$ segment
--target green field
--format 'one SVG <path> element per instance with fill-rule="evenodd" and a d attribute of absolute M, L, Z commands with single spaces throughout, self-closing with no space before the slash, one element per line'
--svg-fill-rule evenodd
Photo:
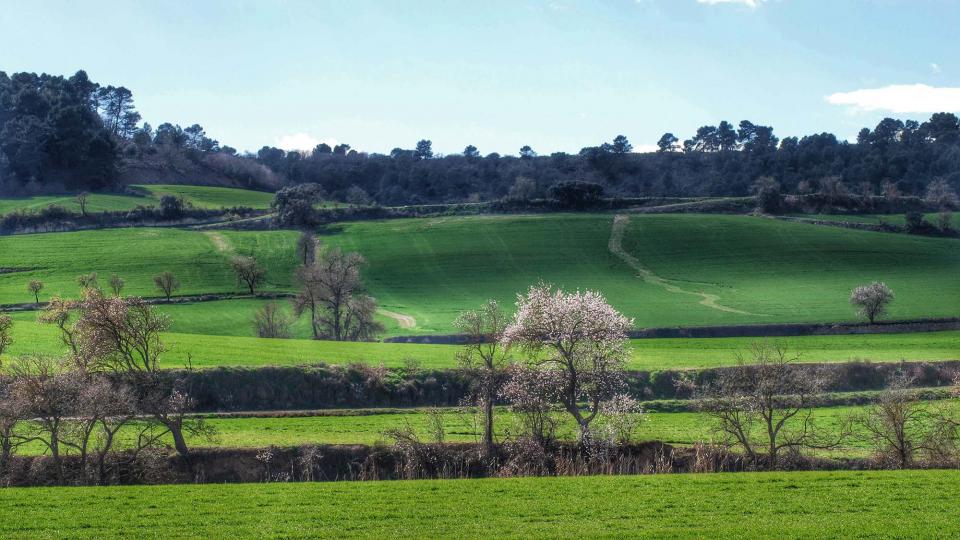
<path fill-rule="evenodd" d="M 795 214 L 791 217 L 816 220 L 862 223 L 877 225 L 885 223 L 892 225 L 903 226 L 906 224 L 905 214 L 855 214 L 851 215 L 843 214 Z M 939 213 L 924 213 L 924 219 L 930 223 L 935 225 L 939 225 Z M 952 221 L 953 227 L 960 227 L 960 214 L 955 213 L 952 217 Z"/>
<path fill-rule="evenodd" d="M 162 357 L 161 365 L 168 368 L 183 367 L 190 354 L 193 367 L 287 365 L 308 364 L 320 362 L 335 364 L 358 363 L 402 367 L 413 361 L 424 368 L 449 368 L 455 366 L 458 346 L 375 342 L 340 342 L 306 339 L 269 339 L 252 337 L 251 316 L 261 301 L 249 300 L 224 301 L 159 307 L 172 317 L 174 331 L 163 336 L 170 350 Z M 801 360 L 807 362 L 837 362 L 854 360 L 887 361 L 931 361 L 960 359 L 960 330 L 943 332 L 822 336 L 806 336 L 771 339 L 801 354 Z M 736 353 L 746 353 L 759 338 L 666 338 L 631 340 L 632 355 L 628 368 L 642 370 L 713 367 L 736 364 Z M 38 324 L 35 312 L 14 312 L 13 344 L 7 352 L 7 356 L 35 353 L 56 355 L 65 353 L 54 327 Z M 309 335 L 304 319 L 296 325 L 298 332 Z"/>
<path fill-rule="evenodd" d="M 162 195 L 181 196 L 195 207 L 202 208 L 220 208 L 242 206 L 261 209 L 268 208 L 273 198 L 273 194 L 243 189 L 218 187 L 164 184 L 134 185 L 133 187 L 145 193 L 141 196 L 100 193 L 90 194 L 87 204 L 87 212 L 120 211 L 129 210 L 139 205 L 146 206 L 158 206 Z M 58 205 L 74 211 L 80 211 L 74 195 L 45 195 L 40 196 L 13 198 L 0 198 L 0 215 L 19 210 L 40 210 L 51 205 Z"/>
<path fill-rule="evenodd" d="M 353 410 L 341 409 L 321 412 L 311 416 L 249 417 L 216 417 L 205 420 L 218 432 L 213 439 L 187 436 L 188 442 L 193 447 L 258 448 L 270 446 L 289 447 L 311 444 L 389 444 L 393 442 L 387 432 L 396 429 L 409 429 L 424 442 L 435 442 L 431 416 L 425 409 L 371 409 Z M 698 442 L 717 441 L 713 420 L 699 412 L 651 412 L 643 416 L 633 435 L 633 441 L 658 441 L 677 446 L 690 446 Z M 472 410 L 467 408 L 433 409 L 440 412 L 444 431 L 442 442 L 480 442 L 481 428 Z M 813 408 L 813 417 L 820 435 L 828 439 L 837 436 L 844 422 L 866 410 L 862 405 Z M 847 438 L 838 448 L 813 451 L 822 455 L 849 457 L 868 457 L 873 450 L 861 437 Z M 496 414 L 497 437 L 503 439 L 519 430 L 518 417 L 505 409 Z M 554 416 L 558 423 L 557 437 L 564 440 L 576 440 L 577 427 L 566 412 L 556 412 Z M 46 450 L 40 443 L 34 442 L 18 448 L 17 453 L 23 455 L 38 455 Z M 124 446 L 130 443 L 133 431 L 121 431 L 117 444 Z M 960 402 L 945 402 L 956 411 Z M 759 429 L 755 434 L 758 443 L 762 442 L 762 433 Z M 593 428 L 600 430 L 603 421 L 598 419 Z M 63 449 L 64 454 L 72 454 L 73 450 Z"/>
<path fill-rule="evenodd" d="M 613 215 L 553 215 L 545 216 L 485 216 L 357 222 L 334 227 L 320 237 L 326 243 L 361 252 L 370 262 L 364 274 L 371 292 L 385 309 L 416 318 L 415 329 L 394 328 L 397 333 L 451 333 L 454 316 L 492 297 L 511 307 L 516 294 L 541 279 L 571 289 L 601 290 L 615 307 L 634 318 L 639 327 L 854 320 L 854 314 L 847 300 L 851 287 L 877 279 L 886 281 L 898 295 L 890 310 L 890 318 L 942 317 L 960 315 L 960 282 L 954 278 L 960 263 L 960 241 L 824 227 L 743 216 L 671 215 L 632 216 L 623 233 L 622 248 L 656 278 L 641 280 L 636 269 L 608 250 Z M 49 285 L 43 294 L 76 294 L 75 276 L 95 270 L 103 277 L 115 272 L 128 280 L 128 294 L 156 295 L 151 276 L 165 269 L 174 272 L 184 285 L 179 294 L 237 291 L 227 260 L 235 253 L 256 255 L 270 270 L 268 290 L 289 290 L 294 262 L 294 231 L 240 232 L 142 228 L 0 237 L 0 300 L 0 304 L 31 301 L 24 285 L 36 277 Z M 714 295 L 714 306 L 704 303 L 704 295 Z"/>
<path fill-rule="evenodd" d="M 322 236 L 324 242 L 361 252 L 370 263 L 366 273 L 370 289 L 386 309 L 414 316 L 420 333 L 449 332 L 456 313 L 492 297 L 510 306 L 518 293 L 541 279 L 569 289 L 594 289 L 602 291 L 611 303 L 643 327 L 817 321 L 845 321 L 855 319 L 848 301 L 850 289 L 871 280 L 885 280 L 898 295 L 889 312 L 892 318 L 955 316 L 960 312 L 960 281 L 954 278 L 960 263 L 960 241 L 842 229 L 742 216 L 692 215 L 659 215 L 631 216 L 621 246 L 645 268 L 681 292 L 639 278 L 635 270 L 608 250 L 613 215 L 580 215 L 459 217 L 350 223 L 332 228 Z M 696 292 L 717 296 L 717 304 L 745 313 L 726 311 L 702 304 Z"/>
<path fill-rule="evenodd" d="M 75 278 L 81 274 L 97 271 L 101 286 L 108 287 L 110 275 L 116 273 L 126 280 L 125 295 L 159 296 L 153 284 L 153 276 L 167 270 L 172 271 L 182 284 L 179 295 L 225 292 L 242 292 L 229 265 L 230 258 L 235 254 L 254 255 L 268 268 L 266 290 L 289 289 L 295 264 L 294 247 L 296 233 L 289 231 L 241 232 L 228 231 L 208 232 L 160 228 L 127 228 L 87 231 L 5 236 L 0 238 L 0 268 L 9 269 L 0 275 L 0 304 L 32 302 L 33 298 L 25 287 L 32 278 L 42 280 L 46 286 L 41 295 L 42 301 L 55 294 L 76 297 L 79 293 Z"/>
<path fill-rule="evenodd" d="M 595 537 L 618 538 L 840 538 L 948 538 L 960 535 L 956 511 L 960 504 L 960 471 L 830 472 L 685 474 L 640 476 L 276 484 L 145 486 L 82 488 L 12 488 L 0 490 L 0 536 L 7 538 L 65 537 L 77 538 L 157 537 L 162 538 L 435 538 L 446 537 L 471 538 L 574 538 Z"/>

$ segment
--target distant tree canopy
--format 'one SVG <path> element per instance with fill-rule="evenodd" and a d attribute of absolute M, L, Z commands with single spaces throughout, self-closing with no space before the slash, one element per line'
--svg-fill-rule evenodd
<path fill-rule="evenodd" d="M 538 153 L 529 144 L 519 148 L 516 155 L 482 154 L 475 145 L 467 145 L 461 154 L 437 155 L 430 139 L 410 141 L 412 148 L 394 148 L 388 155 L 363 153 L 347 144 L 320 144 L 310 152 L 289 151 L 269 146 L 243 155 L 209 137 L 199 123 L 184 128 L 167 122 L 154 127 L 140 120 L 131 91 L 121 86 L 100 86 L 80 71 L 71 77 L 0 72 L 0 193 L 100 190 L 117 187 L 117 171 L 129 163 L 137 167 L 159 155 L 172 163 L 193 162 L 215 170 L 238 185 L 276 189 L 285 185 L 316 184 L 329 200 L 388 205 L 461 202 L 509 197 L 519 178 L 524 178 L 524 198 L 543 198 L 574 181 L 600 185 L 605 197 L 671 196 L 748 196 L 761 177 L 774 180 L 783 194 L 831 191 L 835 195 L 874 193 L 935 197 L 952 205 L 960 185 L 960 122 L 954 113 L 935 113 L 925 122 L 885 118 L 873 128 L 862 128 L 855 142 L 842 141 L 828 133 L 778 139 L 772 127 L 746 120 L 702 126 L 687 139 L 666 132 L 657 142 L 657 152 L 637 153 L 625 134 L 575 153 Z"/>

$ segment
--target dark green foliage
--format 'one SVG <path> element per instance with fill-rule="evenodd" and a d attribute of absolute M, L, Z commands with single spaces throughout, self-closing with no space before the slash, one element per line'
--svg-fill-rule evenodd
<path fill-rule="evenodd" d="M 571 181 L 558 183 L 550 187 L 548 191 L 549 196 L 553 200 L 562 208 L 579 209 L 583 209 L 591 207 L 597 204 L 602 196 L 604 189 L 602 185 L 593 182 Z"/>

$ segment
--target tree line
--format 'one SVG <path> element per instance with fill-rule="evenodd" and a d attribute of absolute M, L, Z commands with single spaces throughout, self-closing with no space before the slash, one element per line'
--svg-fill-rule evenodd
<path fill-rule="evenodd" d="M 410 149 L 397 147 L 387 154 L 361 152 L 345 143 L 332 146 L 323 143 L 308 151 L 288 151 L 266 145 L 255 153 L 242 153 L 209 137 L 199 123 L 184 128 L 167 122 L 154 127 L 142 121 L 129 88 L 95 83 L 82 70 L 70 77 L 0 72 L 0 193 L 118 189 L 118 171 L 126 167 L 166 167 L 167 171 L 187 162 L 212 170 L 236 185 L 268 189 L 306 183 L 318 184 L 329 198 L 354 204 L 405 205 L 423 203 L 454 203 L 508 198 L 529 199 L 547 197 L 550 188 L 572 182 L 590 183 L 609 197 L 747 196 L 759 177 L 772 177 L 785 193 L 805 194 L 822 190 L 824 182 L 838 181 L 848 192 L 871 196 L 893 188 L 905 195 L 923 195 L 936 179 L 955 191 L 960 187 L 960 121 L 954 113 L 936 113 L 924 122 L 884 118 L 873 129 L 863 128 L 853 143 L 839 139 L 831 132 L 779 139 L 772 127 L 745 120 L 702 126 L 686 140 L 667 132 L 658 140 L 656 152 L 638 153 L 624 134 L 574 153 L 542 153 L 525 144 L 514 155 L 484 154 L 472 144 L 458 154 L 435 154 L 431 140 L 421 139 Z"/>

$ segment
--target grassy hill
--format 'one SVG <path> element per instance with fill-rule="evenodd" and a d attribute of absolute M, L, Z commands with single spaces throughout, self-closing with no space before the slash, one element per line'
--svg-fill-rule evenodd
<path fill-rule="evenodd" d="M 869 471 L 691 474 L 464 480 L 101 487 L 69 488 L 10 488 L 0 491 L 0 536 L 7 538 L 49 537 L 116 538 L 132 536 L 234 538 L 404 538 L 451 537 L 474 538 L 584 538 L 588 537 L 633 538 L 723 538 L 952 537 L 960 536 L 960 524 L 954 512 L 960 501 L 960 471 L 913 471 Z"/>
<path fill-rule="evenodd" d="M 243 189 L 219 187 L 165 184 L 147 184 L 131 186 L 143 192 L 144 196 L 137 196 L 100 193 L 93 193 L 88 197 L 87 212 L 118 211 L 130 210 L 138 205 L 148 206 L 152 205 L 157 206 L 163 195 L 181 196 L 187 201 L 199 208 L 217 208 L 243 206 L 254 208 L 268 208 L 274 194 Z M 39 210 L 54 204 L 76 211 L 81 210 L 73 195 L 47 195 L 41 196 L 14 198 L 0 198 L 0 215 L 17 210 Z"/>
<path fill-rule="evenodd" d="M 419 332 L 449 332 L 456 313 L 492 297 L 510 306 L 519 292 L 540 279 L 570 289 L 597 289 L 641 327 L 662 326 L 853 320 L 854 312 L 848 304 L 849 292 L 855 285 L 884 279 L 898 295 L 889 313 L 892 319 L 960 315 L 960 282 L 954 277 L 960 265 L 960 241 L 824 227 L 743 216 L 691 215 L 633 215 L 622 227 L 621 249 L 648 273 L 648 279 L 640 278 L 638 269 L 609 250 L 614 215 L 578 215 L 457 217 L 349 223 L 335 227 L 321 237 L 325 243 L 361 252 L 370 262 L 366 274 L 371 291 L 387 309 L 415 316 Z M 715 295 L 718 308 L 702 304 L 705 295 Z"/>
<path fill-rule="evenodd" d="M 960 283 L 955 276 L 960 264 L 960 240 L 859 231 L 741 216 L 691 215 L 644 215 L 615 220 L 613 215 L 482 216 L 394 220 L 345 223 L 322 232 L 323 243 L 361 252 L 369 262 L 364 274 L 369 288 L 384 309 L 416 318 L 415 329 L 402 329 L 391 323 L 391 333 L 448 333 L 457 314 L 493 297 L 510 309 L 518 292 L 541 280 L 571 289 L 597 289 L 641 327 L 854 320 L 854 311 L 847 302 L 851 288 L 876 279 L 886 281 L 897 294 L 888 317 L 898 319 L 960 315 Z M 127 281 L 126 294 L 157 296 L 151 276 L 168 269 L 182 281 L 180 295 L 239 291 L 227 261 L 234 254 L 254 255 L 269 268 L 267 290 L 291 290 L 296 233 L 292 231 L 244 232 L 138 228 L 10 236 L 0 239 L 0 304 L 30 302 L 26 282 L 37 278 L 48 284 L 43 294 L 77 295 L 76 275 L 96 271 L 104 282 L 115 272 Z M 217 314 L 226 321 L 235 309 L 227 308 Z M 250 305 L 236 304 L 236 312 L 248 313 Z"/>
<path fill-rule="evenodd" d="M 182 283 L 179 295 L 238 291 L 229 261 L 234 254 L 255 255 L 268 269 L 266 290 L 289 289 L 295 261 L 294 248 L 296 233 L 288 231 L 246 232 L 205 232 L 174 229 L 130 228 L 72 232 L 6 236 L 0 238 L 0 268 L 16 270 L 0 274 L 0 305 L 33 301 L 25 286 L 32 279 L 41 279 L 46 285 L 42 297 L 58 294 L 74 297 L 78 294 L 75 276 L 97 271 L 102 286 L 107 286 L 110 275 L 116 273 L 126 280 L 125 294 L 158 296 L 151 277 L 165 270 L 173 272 Z"/>

